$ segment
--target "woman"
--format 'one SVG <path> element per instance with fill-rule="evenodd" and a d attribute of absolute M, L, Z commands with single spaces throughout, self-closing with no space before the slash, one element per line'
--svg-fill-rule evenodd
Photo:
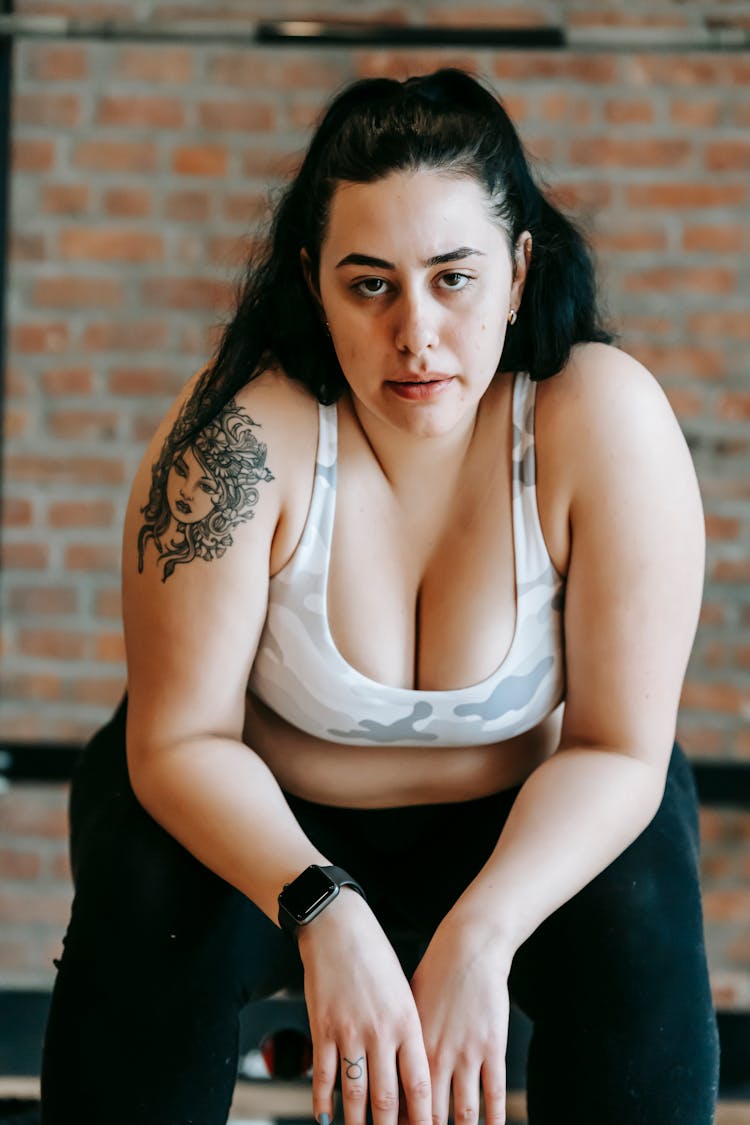
<path fill-rule="evenodd" d="M 123 570 L 129 693 L 112 721 L 91 740 L 72 790 L 71 819 L 76 895 L 48 1024 L 43 1075 L 44 1122 L 225 1122 L 235 1079 L 238 1014 L 243 1004 L 303 978 L 314 1048 L 313 1115 L 328 1125 L 339 1073 L 346 1125 L 439 1122 L 477 1120 L 482 1092 L 487 1123 L 504 1121 L 504 1068 L 509 996 L 534 1020 L 528 1068 L 529 1121 L 621 1124 L 712 1121 L 717 1079 L 717 1040 L 706 967 L 698 882 L 695 790 L 683 751 L 673 742 L 679 696 L 699 612 L 705 556 L 698 483 L 678 425 L 656 380 L 600 326 L 590 258 L 581 236 L 535 186 L 515 130 L 495 98 L 467 74 L 449 69 L 407 81 L 363 80 L 334 99 L 275 215 L 267 257 L 248 277 L 214 362 L 191 381 L 152 441 L 136 477 L 125 524 Z"/>

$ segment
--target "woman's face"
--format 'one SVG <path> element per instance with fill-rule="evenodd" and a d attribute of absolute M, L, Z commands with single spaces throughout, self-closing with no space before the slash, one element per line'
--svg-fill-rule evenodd
<path fill-rule="evenodd" d="M 190 447 L 176 457 L 169 471 L 167 481 L 167 497 L 169 508 L 176 520 L 184 524 L 195 524 L 208 516 L 218 500 L 218 495 L 215 481 L 204 469 Z"/>
<path fill-rule="evenodd" d="M 319 296 L 343 373 L 360 407 L 386 423 L 420 436 L 435 436 L 449 431 L 475 409 L 498 368 L 510 308 L 518 309 L 527 267 L 523 242 L 531 243 L 527 231 L 519 240 L 515 283 L 507 238 L 490 216 L 486 194 L 474 178 L 429 171 L 394 173 L 375 183 L 341 183 L 335 191 L 320 259 Z"/>

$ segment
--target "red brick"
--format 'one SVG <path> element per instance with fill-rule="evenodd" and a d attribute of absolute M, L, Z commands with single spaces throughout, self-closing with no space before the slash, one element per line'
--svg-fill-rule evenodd
<path fill-rule="evenodd" d="M 702 396 L 698 393 L 679 388 L 665 387 L 665 392 L 675 413 L 678 418 L 696 418 L 703 412 L 704 404 Z"/>
<path fill-rule="evenodd" d="M 88 645 L 87 634 L 70 630 L 44 628 L 34 629 L 26 628 L 19 630 L 17 640 L 18 651 L 24 655 L 45 659 L 76 660 L 82 659 L 87 655 Z"/>
<path fill-rule="evenodd" d="M 247 191 L 240 193 L 227 193 L 222 200 L 222 213 L 225 218 L 235 222 L 244 224 L 257 222 L 267 215 L 269 206 L 269 199 L 267 194 L 263 192 L 251 192 Z"/>
<path fill-rule="evenodd" d="M 93 393 L 93 381 L 91 369 L 82 367 L 51 369 L 41 374 L 42 386 L 45 394 L 50 396 L 89 395 Z"/>
<path fill-rule="evenodd" d="M 89 185 L 83 184 L 48 184 L 40 184 L 40 205 L 42 213 L 57 215 L 79 215 L 86 214 L 90 206 L 91 198 L 91 193 Z"/>
<path fill-rule="evenodd" d="M 167 346 L 169 335 L 165 321 L 153 321 L 139 320 L 130 322 L 104 322 L 88 325 L 83 333 L 83 347 L 90 351 L 144 351 Z"/>
<path fill-rule="evenodd" d="M 98 617 L 109 619 L 120 619 L 122 614 L 121 603 L 121 592 L 119 587 L 111 587 L 98 590 L 95 596 L 95 612 Z"/>
<path fill-rule="evenodd" d="M 750 925 L 750 889 L 707 889 L 703 897 L 704 913 L 707 921 L 740 922 Z"/>
<path fill-rule="evenodd" d="M 750 644 L 746 644 L 744 645 L 739 645 L 734 647 L 734 663 L 741 668 L 750 668 Z"/>
<path fill-rule="evenodd" d="M 0 818 L 4 835 L 20 839 L 40 837 L 66 839 L 68 834 L 68 799 L 69 785 L 41 785 L 34 783 L 14 783 L 6 793 L 0 794 Z"/>
<path fill-rule="evenodd" d="M 192 48 L 177 46 L 163 46 L 150 43 L 146 46 L 137 46 L 125 45 L 119 49 L 116 65 L 116 73 L 122 77 L 150 84 L 163 83 L 187 83 L 193 76 L 195 53 Z"/>
<path fill-rule="evenodd" d="M 31 952 L 30 943 L 26 940 L 22 940 L 0 936 L 0 969 L 8 970 L 28 969 Z"/>
<path fill-rule="evenodd" d="M 664 12 L 649 13 L 639 9 L 634 11 L 597 9 L 590 7 L 579 11 L 571 10 L 567 13 L 566 21 L 570 26 L 588 27 L 671 28 L 688 26 L 688 19 L 680 13 Z"/>
<path fill-rule="evenodd" d="M 53 891 L 46 888 L 43 894 L 36 890 L 21 888 L 12 890 L 0 887 L 0 916 L 11 921 L 15 924 L 32 924 L 39 923 L 58 926 L 66 926 L 70 916 L 71 896 L 70 892 Z"/>
<path fill-rule="evenodd" d="M 148 306 L 199 311 L 204 314 L 209 310 L 225 309 L 230 306 L 233 295 L 233 286 L 227 282 L 215 281 L 201 277 L 179 279 L 165 278 L 145 279 L 142 289 L 142 298 Z"/>
<path fill-rule="evenodd" d="M 0 879 L 17 880 L 36 879 L 40 873 L 41 863 L 39 853 L 32 851 L 0 847 Z"/>
<path fill-rule="evenodd" d="M 14 408 L 5 408 L 3 420 L 3 434 L 6 439 L 18 438 L 26 433 L 32 420 L 32 416 L 28 409 Z"/>
<path fill-rule="evenodd" d="M 8 675 L 2 678 L 2 696 L 7 700 L 16 702 L 29 700 L 51 702 L 60 701 L 63 697 L 62 681 L 58 675 L 50 674 L 34 673 L 22 674 Z"/>
<path fill-rule="evenodd" d="M 673 330 L 675 324 L 671 318 L 645 315 L 640 316 L 634 315 L 622 315 L 620 322 L 624 333 L 631 335 L 657 336 L 670 334 Z"/>
<path fill-rule="evenodd" d="M 712 338 L 727 338 L 750 341 L 750 319 L 746 310 L 740 311 L 705 310 L 689 314 L 686 320 L 687 331 L 696 335 L 705 335 Z"/>
<path fill-rule="evenodd" d="M 41 262 L 47 260 L 50 255 L 47 245 L 47 239 L 45 235 L 26 232 L 12 231 L 10 233 L 8 258 L 12 262 Z"/>
<path fill-rule="evenodd" d="M 176 98 L 145 96 L 135 96 L 130 94 L 122 96 L 104 96 L 99 100 L 95 117 L 95 125 L 103 127 L 115 127 L 120 126 L 153 129 L 183 129 L 185 124 L 185 112 L 183 102 Z"/>
<path fill-rule="evenodd" d="M 741 224 L 731 225 L 695 225 L 683 228 L 682 237 L 682 245 L 685 250 L 702 251 L 708 251 L 712 253 L 720 253 L 724 252 L 735 254 L 742 250 L 748 242 L 747 230 Z"/>
<path fill-rule="evenodd" d="M 165 217 L 173 221 L 192 222 L 203 222 L 207 220 L 210 212 L 210 199 L 207 192 L 199 190 L 182 190 L 169 193 L 165 198 L 163 210 Z"/>
<path fill-rule="evenodd" d="M 88 77 L 88 56 L 86 47 L 69 44 L 30 43 L 25 46 L 26 65 L 28 76 L 37 81 L 48 81 L 52 82 L 81 80 Z"/>
<path fill-rule="evenodd" d="M 735 540 L 739 537 L 741 526 L 739 519 L 732 517 L 726 517 L 713 514 L 707 514 L 705 518 L 706 530 L 709 539 Z"/>
<path fill-rule="evenodd" d="M 704 879 L 717 880 L 729 877 L 733 872 L 733 865 L 731 857 L 726 854 L 718 854 L 711 856 L 703 855 L 701 863 L 701 873 Z"/>
<path fill-rule="evenodd" d="M 688 709 L 724 712 L 728 714 L 740 714 L 744 705 L 750 702 L 750 694 L 730 683 L 701 683 L 694 681 L 686 681 L 683 687 L 681 702 L 681 706 Z M 750 563 L 747 569 L 750 573 Z"/>
<path fill-rule="evenodd" d="M 13 351 L 26 354 L 53 352 L 59 352 L 65 350 L 69 347 L 69 326 L 65 323 L 48 323 L 18 324 L 11 328 L 10 335 L 10 346 Z"/>
<path fill-rule="evenodd" d="M 66 410 L 53 413 L 49 416 L 48 426 L 50 434 L 65 439 L 88 440 L 102 440 L 111 439 L 117 437 L 118 415 L 112 411 L 80 411 Z"/>
<path fill-rule="evenodd" d="M 657 291 L 661 293 L 688 291 L 706 294 L 725 294 L 738 290 L 738 276 L 735 270 L 717 267 L 661 267 L 639 270 L 631 269 L 622 282 L 622 287 L 625 292 L 638 292 Z"/>
<path fill-rule="evenodd" d="M 7 582 L 6 589 L 9 608 L 15 614 L 21 615 L 36 614 L 44 616 L 76 613 L 78 606 L 78 594 L 74 588 L 56 586 L 13 585 Z"/>
<path fill-rule="evenodd" d="M 55 142 L 51 140 L 33 139 L 13 139 L 11 143 L 11 173 L 41 173 L 53 171 L 55 162 Z"/>
<path fill-rule="evenodd" d="M 598 182 L 588 177 L 584 183 L 564 183 L 560 181 L 556 182 L 547 193 L 552 203 L 566 211 L 586 211 L 603 209 L 610 205 L 612 198 L 612 184 Z"/>
<path fill-rule="evenodd" d="M 7 458 L 7 479 L 11 481 L 27 481 L 40 483 L 119 484 L 124 483 L 125 475 L 123 463 L 119 460 L 93 457 L 47 457 L 36 455 L 18 454 Z"/>
<path fill-rule="evenodd" d="M 152 194 L 148 189 L 131 187 L 129 188 L 120 187 L 107 190 L 103 194 L 103 207 L 105 214 L 120 217 L 145 217 L 150 215 L 152 211 Z"/>
<path fill-rule="evenodd" d="M 49 559 L 49 544 L 25 543 L 9 543 L 5 540 L 0 546 L 1 565 L 8 570 L 46 570 Z"/>
<path fill-rule="evenodd" d="M 66 276 L 53 278 L 39 278 L 33 284 L 31 290 L 31 299 L 37 307 L 59 307 L 88 309 L 92 307 L 107 308 L 116 308 L 122 305 L 124 298 L 124 290 L 122 282 L 115 278 Z"/>
<path fill-rule="evenodd" d="M 66 569 L 73 570 L 118 572 L 120 564 L 120 549 L 110 545 L 83 543 L 70 545 L 65 548 L 64 564 Z"/>
<path fill-rule="evenodd" d="M 515 8 L 505 4 L 460 5 L 460 18 L 457 20 L 456 4 L 452 2 L 447 6 L 441 8 L 434 3 L 427 5 L 427 23 L 434 25 L 453 27 L 459 22 L 461 27 L 488 28 L 548 27 L 552 23 L 543 12 L 536 12 L 528 6 L 519 5 Z"/>
<path fill-rule="evenodd" d="M 718 559 L 710 567 L 710 576 L 717 581 L 746 583 L 750 582 L 750 560 L 740 560 Z"/>
<path fill-rule="evenodd" d="M 123 676 L 118 678 L 98 679 L 89 678 L 77 680 L 71 687 L 71 698 L 77 702 L 87 704 L 97 704 L 110 708 L 114 708 L 122 697 L 125 686 L 125 680 Z"/>
<path fill-rule="evenodd" d="M 561 122 L 577 126 L 589 126 L 593 119 L 593 109 L 591 99 L 587 97 L 582 97 L 566 91 L 560 90 L 540 95 L 538 115 L 543 123 Z M 504 94 L 501 99 L 504 107 L 514 121 L 520 120 L 519 115 L 509 107 L 509 99 Z"/>
<path fill-rule="evenodd" d="M 626 185 L 624 202 L 627 208 L 638 207 L 655 207 L 663 211 L 687 208 L 715 208 L 741 206 L 745 203 L 748 194 L 746 185 L 742 183 L 677 183 L 632 184 Z"/>
<path fill-rule="evenodd" d="M 633 99 L 619 98 L 608 100 L 604 103 L 604 120 L 613 124 L 652 124 L 655 118 L 653 101 L 646 99 Z"/>
<path fill-rule="evenodd" d="M 676 377 L 680 379 L 687 377 L 704 380 L 719 380 L 725 375 L 726 356 L 725 352 L 703 348 L 657 343 L 639 343 L 631 349 L 642 364 L 660 378 Z"/>
<path fill-rule="evenodd" d="M 172 153 L 171 164 L 172 171 L 184 175 L 223 177 L 228 175 L 228 152 L 225 146 L 206 145 L 177 146 Z"/>
<path fill-rule="evenodd" d="M 176 394 L 184 387 L 188 377 L 167 369 L 151 368 L 118 368 L 111 371 L 107 383 L 110 393 L 118 395 L 143 395 L 172 396 Z"/>
<path fill-rule="evenodd" d="M 687 725 L 682 718 L 678 721 L 677 740 L 691 755 L 698 755 L 702 757 L 716 757 L 722 751 L 722 733 L 714 728 Z"/>
<path fill-rule="evenodd" d="M 350 57 L 356 77 L 388 77 L 400 80 L 415 75 L 428 73 L 440 67 L 456 67 L 476 74 L 476 56 L 469 51 L 426 49 L 420 50 L 353 50 Z"/>
<path fill-rule="evenodd" d="M 720 123 L 723 105 L 719 99 L 701 100 L 675 98 L 670 101 L 670 119 L 674 125 L 684 128 L 711 128 L 716 126 Z"/>
<path fill-rule="evenodd" d="M 50 503 L 47 512 L 47 524 L 54 527 L 104 527 L 113 525 L 115 513 L 115 506 L 112 500 L 93 500 L 91 501 L 59 501 Z"/>
<path fill-rule="evenodd" d="M 728 392 L 719 396 L 716 406 L 716 413 L 718 417 L 728 420 L 734 420 L 745 421 L 750 419 L 750 393 L 742 392 Z"/>
<path fill-rule="evenodd" d="M 750 170 L 750 143 L 743 140 L 726 140 L 710 142 L 706 145 L 705 156 L 706 167 L 711 171 L 740 171 L 745 172 Z"/>
<path fill-rule="evenodd" d="M 639 252 L 650 251 L 656 252 L 665 250 L 667 246 L 666 232 L 661 228 L 649 228 L 641 224 L 629 229 L 624 225 L 617 229 L 599 229 L 592 235 L 592 242 L 597 250 L 602 251 Z"/>
<path fill-rule="evenodd" d="M 51 704 L 48 708 L 33 711 L 25 710 L 21 713 L 15 714 L 9 713 L 3 716 L 3 736 L 8 739 L 16 739 L 20 741 L 69 742 L 75 744 L 83 744 L 93 733 L 91 720 L 70 717 L 67 713 L 58 713 Z"/>
<path fill-rule="evenodd" d="M 288 48 L 281 53 L 258 50 L 250 51 L 244 47 L 233 52 L 223 53 L 217 49 L 206 61 L 207 75 L 212 83 L 238 87 L 250 87 L 254 89 L 319 89 L 329 93 L 338 69 L 343 79 L 344 69 L 334 54 L 312 55 L 303 48 Z"/>
<path fill-rule="evenodd" d="M 31 501 L 25 498 L 8 496 L 2 498 L 2 527 L 12 527 L 31 526 L 33 519 L 33 507 Z"/>
<path fill-rule="evenodd" d="M 157 144 L 149 142 L 127 141 L 90 140 L 78 144 L 74 149 L 72 155 L 72 167 L 91 169 L 92 171 L 113 172 L 153 173 L 159 171 L 159 148 Z"/>
<path fill-rule="evenodd" d="M 670 137 L 635 137 L 624 140 L 616 137 L 595 136 L 579 138 L 570 142 L 570 159 L 573 164 L 580 164 L 588 168 L 673 168 L 688 161 L 693 152 L 693 143 Z"/>
<path fill-rule="evenodd" d="M 51 857 L 50 872 L 53 878 L 62 881 L 72 882 L 72 875 L 69 850 L 66 848 L 59 851 L 59 853 Z"/>
<path fill-rule="evenodd" d="M 146 231 L 111 229 L 66 228 L 59 233 L 58 240 L 61 256 L 70 260 L 116 262 L 130 262 L 141 263 L 164 260 L 164 240 L 160 234 Z"/>
<path fill-rule="evenodd" d="M 43 126 L 65 130 L 72 129 L 79 125 L 81 120 L 80 100 L 77 94 L 56 92 L 52 93 L 21 93 L 17 91 L 13 99 L 12 121 L 15 127 L 28 126 Z"/>
<path fill-rule="evenodd" d="M 618 79 L 619 71 L 618 60 L 610 53 L 605 54 L 547 51 L 532 51 L 504 52 L 495 56 L 493 70 L 496 77 L 503 80 L 516 80 L 527 82 L 537 79 L 570 80 L 597 85 L 615 83 Z"/>
<path fill-rule="evenodd" d="M 95 658 L 99 661 L 106 663 L 124 663 L 125 659 L 125 652 L 124 639 L 121 632 L 98 635 L 95 639 Z"/>
<path fill-rule="evenodd" d="M 652 54 L 632 54 L 624 59 L 626 80 L 638 86 L 668 87 L 683 86 L 698 90 L 708 90 L 732 84 L 731 71 L 724 54 L 720 52 L 687 53 L 682 51 L 672 54 L 660 51 Z"/>
<path fill-rule="evenodd" d="M 260 179 L 266 182 L 270 180 L 286 180 L 298 166 L 301 159 L 301 154 L 287 151 L 276 151 L 268 145 L 256 148 L 248 148 L 243 151 L 241 159 L 241 174 L 246 177 Z"/>
<path fill-rule="evenodd" d="M 275 107 L 267 103 L 244 100 L 238 101 L 219 101 L 203 102 L 198 105 L 198 119 L 200 127 L 213 132 L 230 131 L 269 132 L 275 129 L 277 124 Z"/>

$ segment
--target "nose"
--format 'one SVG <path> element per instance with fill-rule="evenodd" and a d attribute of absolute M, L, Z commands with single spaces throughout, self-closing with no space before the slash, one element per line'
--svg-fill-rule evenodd
<path fill-rule="evenodd" d="M 395 333 L 395 345 L 400 352 L 418 357 L 429 350 L 437 348 L 439 337 L 436 316 L 437 310 L 430 310 L 425 300 L 415 296 L 404 295 L 397 308 L 397 319 Z"/>

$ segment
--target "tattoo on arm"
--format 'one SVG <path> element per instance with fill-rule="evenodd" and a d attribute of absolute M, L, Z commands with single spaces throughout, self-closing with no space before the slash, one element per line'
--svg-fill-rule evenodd
<path fill-rule="evenodd" d="M 189 441 L 182 436 L 194 430 L 195 407 L 193 397 L 185 403 L 152 471 L 152 480 L 148 502 L 141 510 L 145 520 L 138 537 L 138 571 L 143 572 L 145 547 L 153 540 L 163 569 L 162 581 L 166 581 L 178 564 L 187 563 L 197 557 L 208 561 L 222 556 L 233 541 L 232 533 L 240 523 L 248 521 L 259 498 L 258 484 L 275 478 L 266 465 L 267 446 L 256 439 L 254 431 L 258 426 L 232 397 L 215 418 Z"/>

